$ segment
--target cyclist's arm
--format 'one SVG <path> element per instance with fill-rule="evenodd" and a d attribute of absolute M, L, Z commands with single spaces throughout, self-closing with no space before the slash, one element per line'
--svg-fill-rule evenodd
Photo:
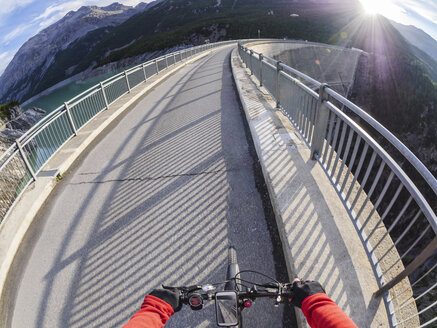
<path fill-rule="evenodd" d="M 174 314 L 174 311 L 171 305 L 157 297 L 148 294 L 145 298 L 140 310 L 133 315 L 129 322 L 124 325 L 123 328 L 159 328 L 164 327 L 166 323 L 170 316 Z"/>
<path fill-rule="evenodd" d="M 301 309 L 305 316 L 310 327 L 315 328 L 342 328 L 357 327 L 353 321 L 343 312 L 339 306 L 324 293 L 318 293 L 307 297 L 303 300 Z"/>

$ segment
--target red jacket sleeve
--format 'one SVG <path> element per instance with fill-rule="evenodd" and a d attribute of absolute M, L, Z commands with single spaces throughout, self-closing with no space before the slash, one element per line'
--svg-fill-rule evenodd
<path fill-rule="evenodd" d="M 156 297 L 149 295 L 147 295 L 144 300 L 140 310 L 134 314 L 130 320 L 122 328 L 160 328 L 164 326 L 170 317 L 174 312 L 170 304 Z"/>
<path fill-rule="evenodd" d="M 307 297 L 303 300 L 301 308 L 311 328 L 357 328 L 354 322 L 341 310 L 339 306 L 324 293 L 319 293 Z"/>

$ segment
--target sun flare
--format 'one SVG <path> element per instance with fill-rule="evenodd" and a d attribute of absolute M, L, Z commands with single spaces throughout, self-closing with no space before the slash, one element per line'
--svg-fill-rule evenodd
<path fill-rule="evenodd" d="M 366 13 L 370 15 L 374 15 L 381 12 L 381 1 L 379 0 L 361 0 L 361 3 Z"/>

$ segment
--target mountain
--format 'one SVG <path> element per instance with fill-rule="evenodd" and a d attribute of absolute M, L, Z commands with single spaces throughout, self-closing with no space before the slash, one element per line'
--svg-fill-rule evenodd
<path fill-rule="evenodd" d="M 437 41 L 429 35 L 422 30 L 416 27 L 411 25 L 407 26 L 393 21 L 389 21 L 400 33 L 407 41 L 418 48 L 426 53 L 430 56 L 437 61 Z"/>
<path fill-rule="evenodd" d="M 9 99 L 14 98 L 23 100 L 26 96 L 35 94 L 35 90 L 38 90 L 38 85 L 39 81 L 44 80 L 48 69 L 53 65 L 55 57 L 59 52 L 68 48 L 73 42 L 94 30 L 119 25 L 133 15 L 150 7 L 148 4 L 140 4 L 135 8 L 118 3 L 114 3 L 106 7 L 88 6 L 90 7 L 83 6 L 79 10 L 70 12 L 60 20 L 40 32 L 25 43 L 19 50 L 0 78 L 0 99 Z M 68 70 L 70 68 L 66 67 L 64 69 Z"/>
<path fill-rule="evenodd" d="M 67 15 L 61 20 L 40 33 L 25 44 L 8 67 L 0 80 L 0 101 L 15 99 L 23 101 L 60 82 L 81 72 L 126 58 L 180 45 L 193 45 L 203 43 L 207 38 L 211 41 L 226 40 L 230 38 L 240 38 L 257 37 L 259 28 L 262 37 L 289 38 L 297 38 L 325 42 L 344 25 L 357 14 L 359 0 L 293 0 L 160 0 L 150 4 L 140 4 L 133 9 L 117 4 L 105 8 L 91 7 L 84 7 Z M 97 18 L 96 11 L 106 16 Z M 289 17 L 294 13 L 300 17 Z M 89 24 L 87 20 L 92 20 L 94 24 Z"/>
<path fill-rule="evenodd" d="M 378 16 L 374 18 L 360 18 L 350 24 L 343 32 L 351 35 L 351 41 L 354 47 L 362 49 L 366 52 L 360 59 L 352 92 L 351 100 L 367 111 L 408 146 L 430 170 L 437 177 L 437 84 L 431 78 L 431 71 L 420 57 L 427 56 L 431 60 L 429 56 L 405 40 L 398 30 L 393 27 L 389 20 L 382 16 Z M 370 131 L 372 127 L 367 127 Z"/>
<path fill-rule="evenodd" d="M 383 124 L 410 148 L 437 177 L 437 63 L 424 49 L 425 41 L 413 43 L 384 17 L 364 15 L 359 0 L 158 0 L 151 4 L 141 4 L 134 8 L 114 4 L 106 8 L 86 7 L 71 13 L 27 42 L 18 53 L 1 78 L 0 85 L 0 102 L 15 99 L 23 101 L 63 80 L 82 72 L 94 72 L 131 61 L 140 60 L 144 54 L 160 50 L 203 43 L 208 39 L 212 42 L 231 39 L 257 38 L 259 30 L 261 38 L 281 38 L 298 39 L 353 47 L 365 50 L 360 58 L 352 93 L 352 100 Z M 408 29 L 417 33 L 417 39 L 430 41 L 420 30 Z M 67 22 L 77 16 L 71 26 Z"/>
<path fill-rule="evenodd" d="M 425 69 L 433 80 L 437 83 L 437 41 L 420 29 L 413 26 L 408 26 L 394 22 L 395 21 L 389 21 L 393 26 L 405 39 L 411 46 L 411 50 L 417 58 L 421 60 L 423 65 Z"/>

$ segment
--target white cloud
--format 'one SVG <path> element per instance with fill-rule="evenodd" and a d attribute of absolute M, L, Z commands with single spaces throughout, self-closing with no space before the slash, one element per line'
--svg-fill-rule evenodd
<path fill-rule="evenodd" d="M 7 45 L 10 41 L 23 34 L 33 25 L 30 24 L 22 24 L 18 26 L 13 30 L 2 38 L 2 42 L 6 43 Z"/>
<path fill-rule="evenodd" d="M 54 5 L 50 6 L 41 14 L 32 21 L 38 24 L 40 29 L 42 29 L 54 23 L 66 15 L 70 11 L 79 9 L 82 5 L 82 1 L 73 1 L 69 2 L 66 2 L 58 5 Z"/>
<path fill-rule="evenodd" d="M 404 5 L 419 15 L 432 22 L 436 24 L 437 24 L 437 2 L 433 1 L 428 1 L 424 0 L 420 1 L 415 1 L 407 0 Z"/>
<path fill-rule="evenodd" d="M 16 9 L 27 6 L 29 4 L 35 1 L 36 0 L 0 0 L 0 16 L 6 14 L 13 12 Z"/>
<path fill-rule="evenodd" d="M 0 76 L 1 76 L 8 65 L 13 58 L 16 52 L 16 50 L 12 51 L 8 51 L 3 53 L 0 53 Z"/>
<path fill-rule="evenodd" d="M 414 12 L 414 13 L 435 24 L 437 24 L 437 2 L 434 0 L 395 0 L 394 2 L 398 7 L 402 7 L 406 11 L 408 16 L 408 11 Z"/>

